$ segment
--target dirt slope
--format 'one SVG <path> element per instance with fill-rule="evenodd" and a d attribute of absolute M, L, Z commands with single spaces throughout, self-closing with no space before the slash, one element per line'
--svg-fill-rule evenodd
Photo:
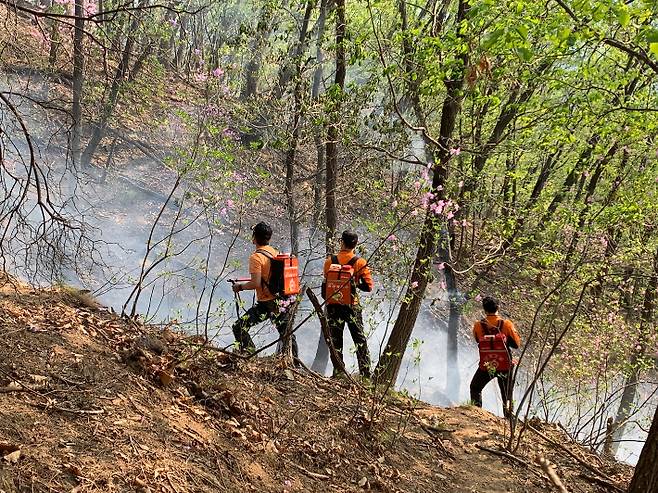
<path fill-rule="evenodd" d="M 499 454 L 507 423 L 479 409 L 465 407 L 442 409 L 392 396 L 373 398 L 372 391 L 302 371 L 285 369 L 277 359 L 238 360 L 212 349 L 200 349 L 198 340 L 174 332 L 131 326 L 82 297 L 66 290 L 39 291 L 6 283 L 0 292 L 0 455 L 0 491 L 73 492 L 98 491 L 181 492 L 247 491 L 280 492 L 324 491 L 441 492 L 542 492 L 555 490 L 534 460 L 539 453 L 551 460 L 571 492 L 615 492 L 610 480 L 623 487 L 631 472 L 629 467 L 605 461 L 570 443 L 552 426 L 536 424 L 545 439 L 531 431 L 514 457 L 506 458 Z M 588 469 L 546 439 L 560 442 L 593 469 Z"/>

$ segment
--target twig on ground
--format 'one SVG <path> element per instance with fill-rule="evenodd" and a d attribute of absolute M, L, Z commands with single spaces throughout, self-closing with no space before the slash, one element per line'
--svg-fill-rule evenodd
<path fill-rule="evenodd" d="M 518 463 L 519 464 L 526 467 L 536 473 L 529 462 L 526 461 L 506 451 L 499 450 L 490 448 L 479 444 L 475 444 L 476 448 L 493 454 L 502 457 L 507 458 Z"/>
<path fill-rule="evenodd" d="M 299 470 L 313 479 L 324 480 L 330 479 L 330 476 L 324 474 L 316 473 L 312 472 L 297 464 L 291 462 L 292 465 L 299 469 Z"/>
<path fill-rule="evenodd" d="M 591 465 L 581 458 L 579 457 L 565 446 L 558 442 L 550 438 L 526 422 L 528 428 L 542 438 L 566 453 L 584 467 L 590 471 L 604 479 L 610 483 L 609 486 L 614 488 L 615 490 L 623 493 L 625 490 L 618 486 L 613 486 L 617 483 L 610 477 L 601 472 L 597 467 Z"/>
<path fill-rule="evenodd" d="M 562 482 L 560 478 L 554 468 L 552 463 L 544 457 L 538 455 L 536 461 L 547 476 L 550 480 L 556 487 L 560 493 L 568 493 L 568 491 Z"/>

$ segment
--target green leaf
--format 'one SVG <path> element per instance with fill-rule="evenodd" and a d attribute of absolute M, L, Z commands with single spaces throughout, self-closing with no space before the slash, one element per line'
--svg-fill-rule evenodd
<path fill-rule="evenodd" d="M 649 48 L 652 53 L 658 57 L 658 42 L 652 42 L 651 44 L 650 42 Z"/>
<path fill-rule="evenodd" d="M 571 29 L 567 27 L 564 27 L 558 30 L 557 36 L 560 41 L 561 41 L 567 40 L 571 33 Z"/>
<path fill-rule="evenodd" d="M 624 8 L 620 8 L 617 12 L 617 18 L 619 22 L 622 27 L 626 27 L 629 25 L 630 21 L 630 15 L 627 8 L 626 9 L 624 5 Z"/>
<path fill-rule="evenodd" d="M 490 48 L 496 44 L 496 43 L 506 31 L 501 28 L 494 31 L 488 36 L 485 39 L 481 47 L 486 50 Z"/>
<path fill-rule="evenodd" d="M 647 31 L 645 36 L 646 40 L 650 43 L 654 43 L 658 42 L 658 30 L 654 29 L 652 29 Z"/>
<path fill-rule="evenodd" d="M 516 29 L 522 39 L 526 40 L 528 35 L 528 28 L 522 25 L 519 25 Z"/>
<path fill-rule="evenodd" d="M 533 55 L 532 51 L 525 47 L 517 47 L 516 51 L 518 55 L 523 61 L 528 62 L 532 59 Z"/>

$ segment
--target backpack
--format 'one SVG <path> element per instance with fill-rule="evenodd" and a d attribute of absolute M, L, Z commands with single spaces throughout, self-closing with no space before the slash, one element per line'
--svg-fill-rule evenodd
<path fill-rule="evenodd" d="M 511 355 L 506 343 L 507 339 L 506 335 L 501 332 L 504 321 L 502 318 L 495 328 L 491 328 L 485 319 L 481 319 L 480 323 L 485 335 L 478 341 L 480 359 L 479 370 L 502 372 L 508 371 L 511 367 Z"/>
<path fill-rule="evenodd" d="M 262 281 L 274 297 L 282 297 L 300 294 L 300 283 L 298 271 L 298 259 L 294 256 L 284 253 L 280 253 L 274 256 L 266 250 L 258 249 L 255 251 L 270 259 L 270 273 L 269 280 L 262 279 Z"/>
<path fill-rule="evenodd" d="M 331 255 L 331 264 L 327 273 L 325 281 L 322 282 L 321 295 L 326 301 L 328 305 L 353 305 L 355 301 L 356 287 L 354 266 L 360 257 L 354 256 L 344 265 L 339 263 L 337 255 Z"/>

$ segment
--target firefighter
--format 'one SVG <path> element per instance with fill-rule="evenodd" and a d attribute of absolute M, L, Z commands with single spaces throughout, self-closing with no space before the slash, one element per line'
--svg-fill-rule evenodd
<path fill-rule="evenodd" d="M 356 353 L 360 374 L 366 378 L 371 378 L 370 370 L 371 362 L 364 329 L 362 310 L 356 290 L 371 292 L 374 286 L 373 279 L 366 260 L 357 256 L 354 251 L 358 242 L 358 236 L 355 232 L 347 230 L 342 233 L 341 240 L 341 250 L 337 254 L 331 255 L 326 259 L 324 266 L 325 285 L 329 285 L 332 276 L 336 271 L 336 266 L 351 266 L 353 274 L 348 281 L 349 285 L 346 296 L 332 296 L 327 299 L 327 315 L 332 341 L 338 355 L 342 360 L 344 326 L 347 325 L 356 348 Z M 334 377 L 339 370 L 334 367 Z M 341 283 L 345 286 L 345 282 Z"/>
<path fill-rule="evenodd" d="M 511 379 L 513 367 L 513 362 L 511 356 L 511 348 L 518 349 L 520 345 L 520 338 L 512 322 L 499 316 L 498 312 L 499 304 L 497 300 L 488 296 L 482 299 L 482 305 L 485 315 L 483 319 L 474 323 L 473 334 L 476 341 L 479 345 L 480 355 L 480 362 L 477 370 L 470 384 L 470 396 L 472 403 L 478 407 L 482 407 L 482 390 L 492 379 L 496 378 L 500 389 L 502 399 L 504 416 L 508 417 L 511 413 Z"/>
<path fill-rule="evenodd" d="M 260 222 L 252 227 L 252 242 L 257 248 L 249 258 L 249 271 L 251 278 L 248 282 L 241 283 L 235 282 L 232 287 L 234 294 L 244 290 L 255 290 L 257 303 L 249 309 L 233 324 L 232 329 L 239 351 L 250 353 L 255 352 L 255 347 L 247 329 L 268 319 L 273 321 L 280 336 L 284 335 L 287 329 L 289 318 L 285 307 L 280 307 L 275 297 L 270 291 L 267 283 L 270 279 L 271 263 L 271 258 L 276 257 L 278 253 L 269 243 L 272 235 L 272 228 L 264 222 Z M 294 360 L 298 360 L 298 349 L 295 337 L 292 333 L 291 340 Z"/>

